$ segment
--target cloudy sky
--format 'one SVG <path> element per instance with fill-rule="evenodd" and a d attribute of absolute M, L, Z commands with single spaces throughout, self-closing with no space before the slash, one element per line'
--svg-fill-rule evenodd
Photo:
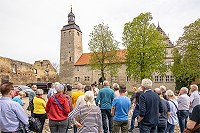
<path fill-rule="evenodd" d="M 0 56 L 30 63 L 34 63 L 34 61 L 47 59 L 52 62 L 59 63 L 60 39 L 60 29 L 69 22 L 67 16 L 70 11 L 71 4 L 76 18 L 76 24 L 79 25 L 83 33 L 83 52 L 89 52 L 88 47 L 89 35 L 92 31 L 94 26 L 103 22 L 108 25 L 113 33 L 116 40 L 122 43 L 122 35 L 124 24 L 132 20 L 141 13 L 150 12 L 152 13 L 153 18 L 152 22 L 156 25 L 159 23 L 162 28 L 169 36 L 172 42 L 174 42 L 183 34 L 183 27 L 191 23 L 200 18 L 200 0 L 0 0 Z"/>

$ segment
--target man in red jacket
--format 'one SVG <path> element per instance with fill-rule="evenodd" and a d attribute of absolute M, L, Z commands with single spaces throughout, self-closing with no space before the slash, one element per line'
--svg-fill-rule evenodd
<path fill-rule="evenodd" d="M 61 84 L 59 84 L 55 86 L 57 93 L 52 96 L 49 98 L 45 109 L 48 115 L 49 121 L 49 127 L 51 132 L 54 133 L 62 133 L 66 132 L 67 126 L 67 122 L 68 114 L 70 113 L 70 109 L 67 98 L 66 97 L 63 93 L 64 89 L 64 86 Z"/>

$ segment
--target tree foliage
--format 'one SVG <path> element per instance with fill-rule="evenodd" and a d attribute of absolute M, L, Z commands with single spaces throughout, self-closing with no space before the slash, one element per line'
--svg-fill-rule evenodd
<path fill-rule="evenodd" d="M 106 25 L 103 23 L 95 26 L 94 25 L 94 29 L 91 34 L 90 32 L 89 48 L 91 52 L 90 63 L 91 68 L 94 69 L 101 70 L 101 73 L 102 79 L 105 79 L 105 75 L 104 75 L 106 71 L 112 71 L 112 73 L 116 73 L 118 66 L 119 68 L 120 62 L 119 64 L 120 59 L 117 55 L 117 52 L 119 43 L 115 40 L 114 39 L 112 32 L 109 29 L 108 25 Z"/>
<path fill-rule="evenodd" d="M 140 15 L 133 19 L 133 21 L 125 24 L 123 34 L 123 43 L 124 45 L 127 49 L 126 59 L 127 65 L 127 75 L 131 77 L 138 81 L 142 80 L 144 78 L 152 78 L 152 74 L 155 72 L 160 73 L 162 76 L 166 70 L 166 64 L 164 60 L 165 56 L 165 50 L 166 44 L 164 41 L 165 39 L 156 28 L 154 24 L 149 22 L 153 19 L 151 13 L 141 13 Z"/>
<path fill-rule="evenodd" d="M 182 36 L 178 38 L 177 44 L 173 51 L 174 60 L 174 64 L 171 69 L 171 70 L 173 73 L 176 80 L 176 84 L 179 90 L 182 86 L 189 86 L 193 80 L 194 81 L 196 78 L 200 77 L 200 19 L 198 19 L 193 23 L 192 23 L 189 25 L 184 27 L 184 32 Z M 181 84 L 184 83 L 186 84 Z"/>

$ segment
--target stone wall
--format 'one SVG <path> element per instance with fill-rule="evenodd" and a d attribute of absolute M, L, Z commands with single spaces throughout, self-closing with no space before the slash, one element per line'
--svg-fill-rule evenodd
<path fill-rule="evenodd" d="M 48 60 L 40 61 L 36 61 L 34 64 L 30 64 L 25 62 L 15 60 L 3 57 L 0 57 L 0 83 L 5 82 L 3 81 L 8 81 L 12 82 L 17 85 L 25 85 L 31 82 L 39 82 L 37 81 L 44 82 L 54 82 L 58 80 L 57 72 L 56 71 Z M 39 63 L 40 62 L 40 65 L 38 65 Z M 41 65 L 42 64 L 44 65 Z"/>

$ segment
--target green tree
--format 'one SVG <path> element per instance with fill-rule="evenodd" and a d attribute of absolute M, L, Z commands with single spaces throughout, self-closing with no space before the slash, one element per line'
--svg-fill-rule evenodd
<path fill-rule="evenodd" d="M 90 63 L 90 65 L 92 69 L 96 69 L 101 71 L 102 80 L 106 79 L 105 78 L 105 72 L 109 71 L 113 74 L 117 72 L 117 69 L 120 65 L 119 60 L 120 62 L 120 58 L 117 56 L 117 52 L 119 43 L 116 40 L 115 41 L 112 33 L 109 29 L 108 25 L 106 25 L 103 23 L 95 26 L 94 25 L 94 29 L 91 34 L 90 32 L 89 48 L 91 52 Z"/>
<path fill-rule="evenodd" d="M 156 28 L 154 24 L 149 22 L 153 19 L 151 13 L 141 13 L 140 15 L 133 19 L 133 21 L 125 24 L 123 34 L 123 44 L 127 49 L 126 57 L 127 69 L 127 74 L 135 80 L 140 81 L 144 78 L 151 78 L 152 80 L 152 75 L 155 71 L 161 75 L 165 73 L 167 69 L 166 64 L 164 59 L 165 57 L 165 48 L 167 45 L 164 40 L 166 40 L 165 39 Z"/>
<path fill-rule="evenodd" d="M 193 23 L 192 23 L 189 25 L 184 27 L 184 32 L 182 36 L 178 38 L 177 44 L 174 49 L 173 52 L 174 60 L 174 64 L 171 69 L 171 71 L 172 71 L 176 81 L 176 88 L 179 89 L 184 86 L 188 86 L 187 87 L 191 84 L 191 82 L 200 77 L 200 19 L 198 19 Z"/>

